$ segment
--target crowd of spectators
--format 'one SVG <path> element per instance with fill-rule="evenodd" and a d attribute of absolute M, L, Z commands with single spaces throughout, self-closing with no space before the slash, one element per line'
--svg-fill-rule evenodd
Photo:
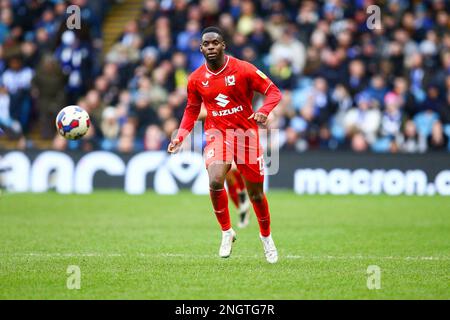
<path fill-rule="evenodd" d="M 386 152 L 450 151 L 450 3 L 444 0 L 413 1 L 395 0 L 379 3 L 368 0 L 328 0 L 324 1 L 272 0 L 253 1 L 245 0 L 144 0 L 139 17 L 125 25 L 121 35 L 105 56 L 101 55 L 102 42 L 101 25 L 105 14 L 114 1 L 58 0 L 0 0 L 0 124 L 7 134 L 21 136 L 24 148 L 33 147 L 33 142 L 26 138 L 33 126 L 38 125 L 43 138 L 52 139 L 54 149 L 110 150 L 125 152 L 166 149 L 173 131 L 177 128 L 184 111 L 188 75 L 205 61 L 199 50 L 201 29 L 212 24 L 218 26 L 224 31 L 228 54 L 251 62 L 268 75 L 283 91 L 283 99 L 270 117 L 269 127 L 280 129 L 280 149 L 298 151 L 323 149 Z M 67 141 L 55 135 L 54 118 L 61 106 L 76 104 L 86 109 L 91 116 L 93 126 L 85 138 L 78 141 Z M 82 7 L 82 29 L 66 30 L 66 7 L 72 4 Z M 379 24 L 368 23 L 367 6 L 380 5 Z M 257 96 L 254 105 L 260 105 L 262 97 Z"/>

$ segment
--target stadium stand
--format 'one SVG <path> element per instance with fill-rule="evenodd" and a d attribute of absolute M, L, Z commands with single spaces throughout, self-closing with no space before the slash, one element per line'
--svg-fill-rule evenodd
<path fill-rule="evenodd" d="M 280 145 L 282 149 L 299 152 L 316 149 L 385 152 L 421 152 L 450 151 L 450 3 L 443 0 L 416 1 L 396 0 L 386 2 L 333 0 L 327 1 L 266 0 L 260 1 L 166 0 L 124 1 L 0 0 L 0 147 L 14 149 L 52 148 L 58 150 L 92 150 L 99 149 L 126 152 L 166 149 L 173 131 L 177 128 L 185 107 L 187 76 L 204 61 L 199 48 L 201 29 L 216 24 L 224 31 L 229 54 L 251 62 L 271 77 L 283 92 L 283 100 L 270 118 L 270 128 L 280 128 Z M 59 109 L 68 104 L 76 104 L 86 109 L 92 117 L 93 128 L 83 140 L 69 141 L 55 135 L 54 119 Z M 66 9 L 70 4 L 81 7 L 82 29 L 67 30 Z M 381 28 L 369 29 L 366 9 L 371 3 L 381 6 Z"/>

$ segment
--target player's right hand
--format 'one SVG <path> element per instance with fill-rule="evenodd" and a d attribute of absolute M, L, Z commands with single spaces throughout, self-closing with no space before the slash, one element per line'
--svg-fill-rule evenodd
<path fill-rule="evenodd" d="M 254 119 L 256 122 L 265 126 L 268 124 L 268 116 L 266 114 L 259 112 L 255 112 L 257 113 L 253 113 L 249 118 L 248 116 L 249 121 L 250 119 Z"/>
<path fill-rule="evenodd" d="M 180 148 L 182 143 L 181 143 L 180 139 L 174 139 L 169 143 L 167 151 L 169 152 L 167 153 L 173 153 L 177 152 L 179 148 Z"/>

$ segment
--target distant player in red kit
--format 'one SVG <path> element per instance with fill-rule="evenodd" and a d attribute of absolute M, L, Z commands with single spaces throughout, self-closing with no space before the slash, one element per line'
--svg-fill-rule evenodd
<path fill-rule="evenodd" d="M 179 149 L 183 141 L 192 129 L 200 111 L 203 102 L 207 111 L 205 122 L 205 130 L 207 142 L 204 152 L 209 179 L 210 195 L 215 214 L 222 230 L 222 240 L 219 252 L 220 256 L 226 258 L 230 256 L 232 249 L 232 245 L 236 238 L 236 233 L 231 227 L 227 193 L 224 187 L 224 183 L 226 175 L 234 161 L 238 169 L 244 177 L 249 197 L 257 217 L 260 229 L 260 238 L 262 242 L 266 259 L 270 264 L 278 261 L 278 253 L 271 235 L 269 207 L 263 189 L 264 175 L 263 152 L 259 142 L 258 124 L 266 125 L 269 114 L 277 105 L 281 99 L 281 93 L 268 77 L 250 63 L 225 55 L 224 51 L 226 46 L 220 29 L 213 27 L 209 27 L 203 30 L 200 48 L 207 62 L 189 76 L 187 91 L 188 95 L 186 108 L 177 136 L 168 146 L 168 153 L 174 153 Z M 254 91 L 260 92 L 266 96 L 263 106 L 254 114 L 252 107 L 252 100 Z"/>
<path fill-rule="evenodd" d="M 250 202 L 248 198 L 245 183 L 243 179 L 242 174 L 238 171 L 236 166 L 233 161 L 231 168 L 226 175 L 226 178 L 225 178 L 229 196 L 239 213 L 238 228 L 246 228 L 249 224 L 250 213 L 249 210 Z"/>

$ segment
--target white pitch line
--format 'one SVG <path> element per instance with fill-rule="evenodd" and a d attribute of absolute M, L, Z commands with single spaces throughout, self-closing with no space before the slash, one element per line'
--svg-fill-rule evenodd
<path fill-rule="evenodd" d="M 44 253 L 33 252 L 29 253 L 0 253 L 0 256 L 32 257 L 45 257 L 54 258 L 63 257 L 61 258 L 70 257 L 131 257 L 135 256 L 142 257 L 154 257 L 177 258 L 216 258 L 216 255 L 211 254 L 207 255 L 201 255 L 178 253 L 140 253 L 134 254 L 112 253 Z M 450 256 L 408 256 L 404 257 L 398 256 L 384 256 L 380 257 L 376 256 L 365 256 L 361 255 L 347 256 L 335 256 L 331 255 L 315 256 L 294 255 L 290 254 L 286 255 L 281 255 L 281 258 L 299 260 L 394 260 L 417 261 L 450 261 Z M 236 254 L 235 257 L 240 258 L 256 258 L 261 257 L 258 255 L 247 255 L 247 256 Z"/>
<path fill-rule="evenodd" d="M 374 256 L 364 256 L 360 255 L 354 256 L 309 256 L 291 255 L 287 255 L 286 258 L 291 259 L 319 260 L 369 260 L 373 259 L 377 260 L 439 260 L 446 261 L 450 260 L 450 257 L 444 257 L 422 256 L 405 256 L 407 257 L 389 256 L 380 257 Z"/>

